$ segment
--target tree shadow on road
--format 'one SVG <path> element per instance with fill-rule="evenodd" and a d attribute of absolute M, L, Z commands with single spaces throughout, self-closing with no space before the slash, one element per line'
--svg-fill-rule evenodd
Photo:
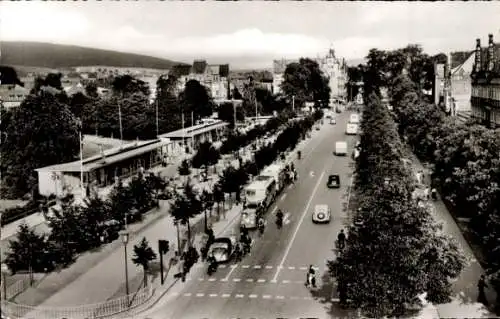
<path fill-rule="evenodd" d="M 327 312 L 332 318 L 356 318 L 356 314 L 353 310 L 349 309 L 345 309 L 340 306 L 338 300 L 338 295 L 336 287 L 336 282 L 334 278 L 330 276 L 328 270 L 323 273 L 321 277 L 321 283 L 318 287 L 314 289 L 310 289 L 310 293 L 313 298 L 324 306 L 324 308 Z"/>

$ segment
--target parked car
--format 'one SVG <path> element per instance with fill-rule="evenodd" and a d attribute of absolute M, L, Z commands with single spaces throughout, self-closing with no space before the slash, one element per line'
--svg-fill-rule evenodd
<path fill-rule="evenodd" d="M 340 176 L 338 175 L 330 175 L 328 178 L 327 183 L 327 187 L 330 188 L 340 188 Z"/>

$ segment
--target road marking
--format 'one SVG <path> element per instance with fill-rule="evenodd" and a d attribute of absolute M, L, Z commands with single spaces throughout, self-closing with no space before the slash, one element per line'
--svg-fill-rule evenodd
<path fill-rule="evenodd" d="M 287 194 L 285 193 L 281 196 L 280 201 L 282 201 L 286 198 Z"/>
<path fill-rule="evenodd" d="M 298 280 L 293 283 L 299 284 L 303 284 L 303 281 Z"/>
<path fill-rule="evenodd" d="M 245 282 L 252 282 L 255 280 L 251 278 L 249 278 L 245 280 L 247 281 Z"/>
<path fill-rule="evenodd" d="M 262 295 L 262 298 L 265 299 L 270 299 L 273 297 L 270 295 Z"/>
<path fill-rule="evenodd" d="M 227 267 L 227 265 L 222 264 L 217 266 L 220 268 L 223 269 Z"/>
<path fill-rule="evenodd" d="M 329 301 L 335 302 L 339 302 L 340 301 L 339 298 L 331 298 L 331 300 Z"/>
<path fill-rule="evenodd" d="M 216 297 L 219 295 L 217 294 L 209 294 L 209 297 L 213 297 L 211 298 Z"/>
<path fill-rule="evenodd" d="M 320 176 L 315 186 L 306 206 L 293 234 L 290 240 L 287 248 L 279 265 L 281 267 L 282 267 L 291 249 L 291 248 L 300 228 L 300 227 L 304 220 L 306 215 L 308 214 L 309 208 L 313 200 L 314 196 L 317 191 L 320 184 L 324 176 L 325 172 L 323 171 Z M 278 268 L 273 278 L 273 280 L 277 280 L 277 276 L 278 277 L 281 270 L 281 268 Z"/>
<path fill-rule="evenodd" d="M 268 269 L 272 269 L 273 267 L 274 266 L 266 265 L 265 268 Z"/>
<path fill-rule="evenodd" d="M 222 281 L 220 282 L 226 282 L 229 280 L 224 278 L 220 280 Z"/>
<path fill-rule="evenodd" d="M 232 295 L 228 294 L 222 294 L 221 297 L 224 298 L 228 298 Z"/>
<path fill-rule="evenodd" d="M 249 298 L 256 298 L 259 296 L 255 294 L 251 294 L 250 293 Z"/>
<path fill-rule="evenodd" d="M 272 211 L 271 214 L 272 215 L 274 215 L 278 208 L 279 207 L 275 206 Z"/>
<path fill-rule="evenodd" d="M 315 175 L 314 171 L 310 171 L 310 174 L 309 174 L 312 179 Z"/>
<path fill-rule="evenodd" d="M 250 265 L 243 265 L 242 267 L 243 269 L 247 269 L 250 268 Z"/>
<path fill-rule="evenodd" d="M 209 278 L 208 280 L 209 282 L 213 282 L 217 280 L 214 278 Z"/>
<path fill-rule="evenodd" d="M 234 277 L 233 282 L 239 282 L 242 280 L 239 278 L 235 278 Z"/>
<path fill-rule="evenodd" d="M 235 298 L 244 298 L 244 295 L 242 294 L 237 294 L 236 293 Z"/>
<path fill-rule="evenodd" d="M 289 266 L 288 268 L 289 270 L 293 270 L 296 268 L 293 266 Z"/>
<path fill-rule="evenodd" d="M 272 280 L 269 282 L 273 283 L 277 283 L 277 280 Z"/>
<path fill-rule="evenodd" d="M 261 269 L 261 265 L 256 265 L 255 264 L 254 269 Z"/>
<path fill-rule="evenodd" d="M 267 281 L 264 279 L 258 279 L 257 282 L 259 283 L 263 283 Z"/>
<path fill-rule="evenodd" d="M 299 267 L 300 270 L 306 270 L 309 268 L 307 267 Z"/>
<path fill-rule="evenodd" d="M 204 281 L 204 278 L 198 278 L 198 281 Z"/>
<path fill-rule="evenodd" d="M 206 295 L 203 293 L 198 293 L 197 292 L 196 297 L 203 297 Z"/>
<path fill-rule="evenodd" d="M 225 278 L 224 279 L 228 280 L 232 273 L 237 267 L 237 265 L 232 265 L 231 268 L 232 268 Z"/>
<path fill-rule="evenodd" d="M 311 300 L 314 298 L 310 297 L 303 297 L 304 300 Z"/>
<path fill-rule="evenodd" d="M 285 284 L 290 283 L 290 280 L 284 280 L 281 282 Z"/>
<path fill-rule="evenodd" d="M 172 292 L 171 295 L 175 296 L 179 296 L 181 294 L 178 292 Z"/>
<path fill-rule="evenodd" d="M 276 299 L 284 299 L 284 296 L 275 296 Z"/>
<path fill-rule="evenodd" d="M 191 293 L 184 293 L 184 296 L 189 297 L 193 294 Z"/>

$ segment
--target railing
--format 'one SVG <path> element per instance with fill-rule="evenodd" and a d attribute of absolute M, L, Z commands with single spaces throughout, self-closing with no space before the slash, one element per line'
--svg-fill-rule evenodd
<path fill-rule="evenodd" d="M 5 280 L 2 280 L 2 285 L 1 287 L 2 291 L 2 296 L 4 291 L 6 292 L 5 296 L 3 296 L 3 298 L 8 300 L 14 297 L 23 292 L 30 287 L 30 278 L 23 278 L 10 285 L 5 289 L 3 285 L 5 285 Z"/>
<path fill-rule="evenodd" d="M 112 300 L 101 303 L 71 307 L 37 307 L 25 305 L 21 305 L 13 302 L 3 301 L 2 306 L 3 313 L 10 318 L 39 319 L 59 319 L 63 318 L 78 319 L 89 319 L 104 318 L 130 310 L 143 304 L 149 300 L 153 295 L 155 289 L 151 285 L 140 290 L 135 293 Z"/>

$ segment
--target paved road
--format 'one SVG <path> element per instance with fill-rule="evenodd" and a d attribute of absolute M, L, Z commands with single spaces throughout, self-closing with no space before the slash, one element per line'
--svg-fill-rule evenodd
<path fill-rule="evenodd" d="M 337 116 L 337 125 L 330 125 L 326 120 L 320 131 L 313 131 L 312 140 L 302 152 L 305 158 L 296 163 L 300 179 L 297 184 L 289 187 L 277 198 L 277 203 L 269 209 L 273 213 L 278 206 L 285 212 L 290 212 L 282 230 L 276 229 L 274 214 L 268 212 L 267 229 L 262 237 L 254 233 L 254 243 L 251 254 L 238 264 L 231 264 L 221 268 L 211 277 L 206 276 L 206 268 L 201 268 L 191 274 L 186 283 L 173 288 L 156 307 L 146 314 L 148 318 L 231 318 L 322 317 L 320 318 L 346 316 L 335 301 L 336 291 L 330 282 L 324 282 L 321 278 L 326 269 L 325 259 L 334 256 L 332 250 L 336 235 L 343 226 L 346 213 L 342 211 L 346 196 L 346 189 L 350 179 L 349 157 L 337 157 L 332 154 L 335 142 L 339 140 L 348 140 L 352 150 L 354 137 L 347 138 L 344 134 L 348 113 Z M 328 204 L 332 210 L 332 223 L 324 225 L 314 225 L 311 220 L 312 211 L 316 204 Z M 312 292 L 304 286 L 306 270 L 310 263 L 319 268 L 319 290 Z M 334 173 L 341 175 L 342 188 L 331 190 L 325 187 L 327 176 Z"/>

